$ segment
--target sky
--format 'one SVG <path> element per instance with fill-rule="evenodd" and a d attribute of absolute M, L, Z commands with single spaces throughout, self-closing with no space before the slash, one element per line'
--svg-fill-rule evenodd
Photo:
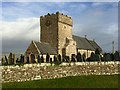
<path fill-rule="evenodd" d="M 73 31 L 72 29 L 73 34 L 78 36 L 83 37 L 87 34 L 87 38 L 91 40 L 95 39 L 95 40 L 98 44 L 103 50 L 105 52 L 111 52 L 112 50 L 112 41 L 116 42 L 115 43 L 115 50 L 118 50 L 118 3 L 116 2 L 2 2 L 2 4 L 0 4 L 0 8 L 2 11 L 0 21 L 0 25 L 2 25 L 0 28 L 0 33 L 2 33 L 2 52 L 25 52 L 25 51 L 30 43 L 32 41 L 30 40 L 40 41 L 40 16 L 45 15 L 48 13 L 55 13 L 58 11 L 72 17 L 73 21 Z"/>

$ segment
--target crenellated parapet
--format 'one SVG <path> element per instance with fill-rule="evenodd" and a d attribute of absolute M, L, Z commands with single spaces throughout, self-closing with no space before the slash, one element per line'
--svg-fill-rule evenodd
<path fill-rule="evenodd" d="M 58 12 L 54 13 L 56 14 L 52 13 L 53 14 L 47 13 L 49 14 L 41 16 L 39 17 L 44 18 L 48 16 L 54 16 L 57 15 L 55 16 L 60 15 L 67 17 L 65 18 L 73 19 L 71 17 L 62 13 Z"/>
<path fill-rule="evenodd" d="M 59 12 L 54 13 L 56 14 L 51 13 L 53 14 L 48 13 L 47 15 L 41 16 L 40 15 L 40 20 L 47 20 L 52 19 L 53 22 L 53 20 L 57 20 L 57 22 L 59 22 L 72 26 L 73 25 L 72 18 L 69 16 Z"/>

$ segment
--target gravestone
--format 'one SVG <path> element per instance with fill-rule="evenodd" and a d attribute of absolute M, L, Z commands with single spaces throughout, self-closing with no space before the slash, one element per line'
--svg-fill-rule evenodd
<path fill-rule="evenodd" d="M 41 56 L 41 60 L 40 58 L 42 64 L 43 62 L 44 64 L 44 59 L 42 54 Z"/>
<path fill-rule="evenodd" d="M 61 61 L 61 55 L 59 53 L 58 58 L 58 59 L 61 63 L 62 59 Z"/>
<path fill-rule="evenodd" d="M 8 65 L 8 59 L 6 55 L 5 58 L 6 65 Z"/>
<path fill-rule="evenodd" d="M 27 56 L 26 60 L 27 58 L 26 63 L 29 64 L 30 63 L 29 58 L 29 56 Z"/>
<path fill-rule="evenodd" d="M 46 61 L 47 63 L 50 62 L 50 56 L 47 52 L 46 57 Z"/>
<path fill-rule="evenodd" d="M 39 64 L 41 62 L 40 58 L 41 60 L 40 56 L 39 54 L 37 59 Z"/>
<path fill-rule="evenodd" d="M 82 62 L 82 57 L 80 53 L 77 53 L 76 58 L 77 58 L 77 62 Z"/>

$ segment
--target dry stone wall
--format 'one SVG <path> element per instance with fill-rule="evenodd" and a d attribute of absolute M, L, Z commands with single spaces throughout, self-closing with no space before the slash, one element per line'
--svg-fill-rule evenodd
<path fill-rule="evenodd" d="M 2 69 L 2 81 L 3 83 L 8 82 L 19 82 L 33 80 L 46 79 L 59 78 L 68 76 L 72 76 L 89 75 L 105 75 L 120 74 L 119 70 L 120 66 L 120 62 L 100 62 L 102 63 L 96 62 L 79 62 L 74 63 L 63 63 L 58 66 L 51 65 L 50 63 L 33 64 L 26 64 L 22 66 L 0 66 Z"/>

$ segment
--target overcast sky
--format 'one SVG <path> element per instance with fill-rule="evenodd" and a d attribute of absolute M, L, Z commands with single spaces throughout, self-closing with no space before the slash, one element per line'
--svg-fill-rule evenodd
<path fill-rule="evenodd" d="M 78 3 L 70 2 L 65 2 L 67 3 L 61 2 L 14 2 L 2 2 L 2 7 L 1 5 L 2 11 L 2 18 L 0 18 L 0 25 L 2 25 L 0 28 L 0 32 L 2 32 L 2 46 L 3 52 L 11 52 L 9 51 L 16 52 L 25 52 L 26 49 L 32 40 L 39 41 L 40 39 L 40 19 L 39 17 L 48 13 L 55 13 L 58 11 L 72 17 L 73 21 L 73 34 L 79 36 L 84 37 L 84 35 L 87 35 L 87 38 L 92 40 L 95 39 L 95 40 L 101 47 L 105 52 L 111 52 L 112 50 L 112 41 L 115 41 L 115 50 L 119 49 L 118 48 L 118 3 L 116 2 L 76 2 Z"/>

